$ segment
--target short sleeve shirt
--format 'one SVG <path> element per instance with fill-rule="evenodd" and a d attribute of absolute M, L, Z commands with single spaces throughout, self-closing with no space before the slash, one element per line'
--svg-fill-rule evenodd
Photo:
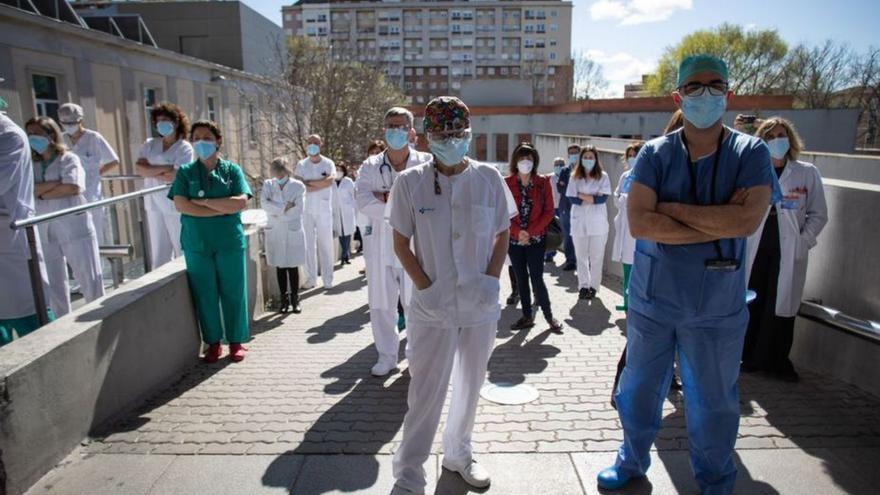
<path fill-rule="evenodd" d="M 295 173 L 303 182 L 323 180 L 328 177 L 335 178 L 335 163 L 327 157 L 321 156 L 321 160 L 316 163 L 307 158 L 299 162 Z M 305 210 L 309 213 L 325 213 L 330 215 L 332 211 L 333 187 L 328 187 L 322 189 L 306 193 L 305 204 Z"/>
<path fill-rule="evenodd" d="M 104 137 L 96 131 L 85 129 L 74 145 L 72 141 L 69 135 L 64 134 L 65 142 L 70 150 L 79 157 L 86 174 L 86 188 L 84 194 L 87 200 L 94 201 L 101 198 L 101 184 L 100 167 L 119 160 L 118 156 Z"/>

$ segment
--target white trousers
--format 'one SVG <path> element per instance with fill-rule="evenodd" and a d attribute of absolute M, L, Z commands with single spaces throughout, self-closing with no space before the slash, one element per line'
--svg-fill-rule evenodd
<path fill-rule="evenodd" d="M 96 234 L 96 238 L 99 246 L 102 245 L 109 244 L 104 236 L 104 229 L 105 213 L 104 208 L 97 208 L 89 211 L 92 218 L 94 229 Z"/>
<path fill-rule="evenodd" d="M 426 487 L 426 473 L 423 466 L 429 457 L 451 379 L 453 391 L 443 438 L 444 459 L 449 463 L 463 467 L 469 465 L 472 459 L 471 439 L 480 389 L 485 379 L 489 357 L 494 346 L 497 322 L 483 326 L 454 329 L 429 327 L 408 320 L 408 337 L 407 354 L 411 379 L 408 392 L 408 407 L 403 426 L 403 440 L 393 460 L 393 474 L 400 487 L 419 493 Z"/>
<path fill-rule="evenodd" d="M 150 240 L 150 248 L 152 268 L 155 269 L 164 264 L 181 255 L 180 240 L 181 229 L 180 214 L 151 209 L 146 209 L 146 214 Z"/>
<path fill-rule="evenodd" d="M 608 235 L 606 234 L 601 235 L 572 237 L 577 260 L 577 266 L 578 288 L 593 288 L 599 291 L 602 281 L 603 267 L 605 252 L 605 247 Z"/>
<path fill-rule="evenodd" d="M 379 360 L 397 364 L 400 339 L 397 327 L 398 315 L 396 304 L 390 304 L 388 309 L 375 309 L 370 306 L 370 320 L 375 346 L 379 356 Z M 384 284 L 381 288 L 388 292 L 393 300 L 399 298 L 403 301 L 403 294 L 404 272 L 402 268 L 396 268 L 385 265 Z M 367 275 L 369 284 L 371 275 L 374 280 L 379 279 L 378 274 L 372 275 L 372 269 Z M 372 290 L 380 290 L 379 286 Z"/>
<path fill-rule="evenodd" d="M 314 285 L 317 279 L 318 271 L 318 262 L 320 262 L 320 271 L 325 286 L 332 286 L 333 280 L 334 243 L 332 215 L 330 211 L 322 213 L 315 213 L 305 212 L 303 218 L 306 242 L 306 278 L 308 284 Z"/>
<path fill-rule="evenodd" d="M 42 242 L 43 251 L 49 283 L 48 305 L 58 318 L 71 311 L 70 290 L 67 269 L 68 264 L 71 268 L 75 280 L 80 286 L 87 303 L 104 296 L 104 290 L 97 240 L 94 236 L 64 243 Z"/>

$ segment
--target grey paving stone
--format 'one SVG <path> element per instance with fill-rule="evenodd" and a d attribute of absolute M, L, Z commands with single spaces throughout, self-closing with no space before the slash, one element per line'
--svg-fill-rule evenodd
<path fill-rule="evenodd" d="M 488 470 L 492 478 L 492 484 L 487 493 L 504 494 L 581 495 L 583 491 L 576 472 L 568 454 L 481 454 L 475 459 Z M 434 495 L 455 495 L 467 493 L 471 491 L 480 492 L 467 486 L 459 475 L 441 468 L 441 472 Z"/>
<path fill-rule="evenodd" d="M 360 455 L 356 456 L 338 455 L 311 455 L 306 458 L 291 492 L 297 495 L 352 494 L 388 494 L 394 485 L 392 470 L 392 455 Z M 431 456 L 425 464 L 427 483 L 426 493 L 432 493 L 437 479 L 437 456 Z"/>
<path fill-rule="evenodd" d="M 175 458 L 171 456 L 161 456 L 118 454 L 98 454 L 80 458 L 77 454 L 73 454 L 61 465 L 46 475 L 27 492 L 28 495 L 49 494 L 69 495 L 73 494 L 108 495 L 129 494 L 134 495 L 147 494 L 150 488 L 170 465 Z"/>
<path fill-rule="evenodd" d="M 196 455 L 194 456 L 178 456 L 161 477 L 156 482 L 149 494 L 154 495 L 205 494 L 216 495 L 261 494 L 288 494 L 303 464 L 303 457 L 294 455 L 248 455 L 244 456 L 222 455 Z"/>

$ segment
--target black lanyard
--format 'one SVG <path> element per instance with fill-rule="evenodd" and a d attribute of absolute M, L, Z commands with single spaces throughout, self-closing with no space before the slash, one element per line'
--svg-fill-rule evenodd
<path fill-rule="evenodd" d="M 681 138 L 686 151 L 688 170 L 690 175 L 691 191 L 695 205 L 701 205 L 698 194 L 696 163 L 692 160 L 686 137 L 683 129 L 681 133 Z M 711 180 L 710 197 L 709 205 L 714 205 L 716 200 L 715 189 L 716 189 L 717 173 L 725 132 L 724 126 L 722 128 L 713 159 Z M 724 259 L 720 241 L 716 239 L 713 243 L 719 260 Z"/>

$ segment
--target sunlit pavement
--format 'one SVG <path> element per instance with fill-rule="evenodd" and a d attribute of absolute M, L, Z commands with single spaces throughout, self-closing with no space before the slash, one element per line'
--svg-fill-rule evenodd
<path fill-rule="evenodd" d="M 361 258 L 336 272 L 337 285 L 331 290 L 315 289 L 305 292 L 302 315 L 267 315 L 255 327 L 248 357 L 243 363 L 197 364 L 174 386 L 162 392 L 119 421 L 105 427 L 28 493 L 91 494 L 192 493 L 231 494 L 284 493 L 307 494 L 340 493 L 388 494 L 392 486 L 391 455 L 400 444 L 408 381 L 405 360 L 400 371 L 381 380 L 368 375 L 377 355 L 371 344 L 365 280 L 357 273 L 364 263 Z M 596 494 L 595 473 L 611 463 L 622 436 L 619 420 L 609 402 L 614 371 L 624 343 L 625 315 L 613 309 L 621 302 L 618 284 L 611 280 L 594 302 L 577 301 L 574 273 L 551 268 L 547 276 L 554 312 L 566 325 L 563 336 L 549 333 L 538 310 L 539 325 L 529 331 L 510 332 L 509 327 L 521 314 L 509 306 L 503 313 L 487 379 L 494 383 L 526 383 L 540 390 L 540 399 L 524 405 L 504 406 L 481 400 L 473 440 L 476 457 L 494 476 L 490 494 Z M 742 417 L 736 457 L 740 466 L 737 494 L 796 494 L 877 493 L 880 477 L 880 399 L 845 384 L 803 370 L 801 383 L 789 384 L 759 375 L 744 375 L 740 382 Z M 698 493 L 689 466 L 682 396 L 670 395 L 664 406 L 663 423 L 649 476 L 619 493 L 646 494 Z M 455 476 L 439 468 L 439 435 L 428 463 L 429 493 L 468 494 L 467 487 Z M 502 285 L 502 298 L 510 292 L 505 272 Z"/>

